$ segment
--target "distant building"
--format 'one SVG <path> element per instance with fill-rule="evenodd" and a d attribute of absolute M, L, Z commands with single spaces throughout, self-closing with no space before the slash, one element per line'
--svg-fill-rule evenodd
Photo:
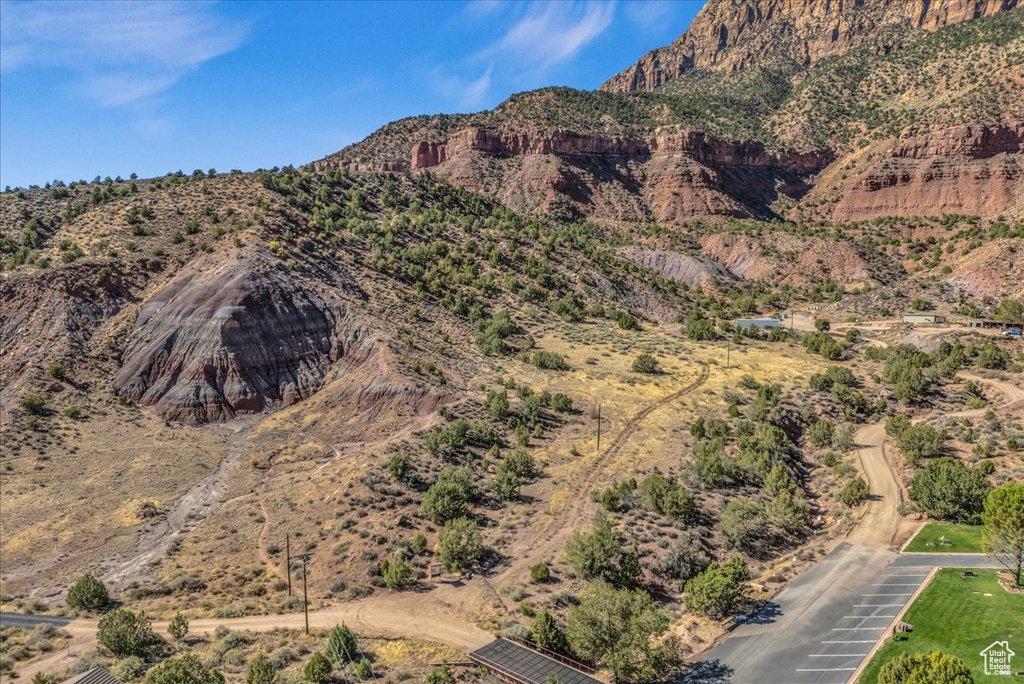
<path fill-rule="evenodd" d="M 1024 327 L 1024 321 L 1020 322 L 1012 322 L 988 320 L 973 320 L 968 321 L 967 326 L 971 328 L 978 328 L 991 329 L 995 328 L 1006 329 L 1019 329 Z"/>
<path fill-rule="evenodd" d="M 945 322 L 945 317 L 934 313 L 920 312 L 908 312 L 903 314 L 902 319 L 904 323 L 941 323 Z"/>
<path fill-rule="evenodd" d="M 124 684 L 122 681 L 113 676 L 101 667 L 96 667 L 84 673 L 62 682 L 62 684 Z"/>
<path fill-rule="evenodd" d="M 738 328 L 749 328 L 753 327 L 765 329 L 768 328 L 776 328 L 780 326 L 780 320 L 776 318 L 754 318 L 750 319 L 737 319 L 736 324 Z"/>

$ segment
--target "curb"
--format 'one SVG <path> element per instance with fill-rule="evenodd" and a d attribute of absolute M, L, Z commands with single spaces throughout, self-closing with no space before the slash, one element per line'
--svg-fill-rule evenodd
<path fill-rule="evenodd" d="M 866 668 L 871 662 L 879 650 L 884 646 L 888 639 L 892 627 L 902 621 L 903 617 L 919 596 L 930 584 L 937 573 L 944 568 L 933 567 L 922 583 L 910 598 L 894 619 L 887 625 L 886 630 L 883 634 L 864 658 L 859 666 L 847 681 L 847 684 L 855 684 Z"/>

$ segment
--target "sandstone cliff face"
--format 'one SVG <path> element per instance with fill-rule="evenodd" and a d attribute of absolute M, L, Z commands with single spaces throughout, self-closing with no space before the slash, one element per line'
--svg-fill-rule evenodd
<path fill-rule="evenodd" d="M 547 132 L 506 130 L 492 131 L 478 127 L 468 127 L 458 131 L 444 142 L 421 142 L 413 147 L 411 166 L 412 171 L 437 166 L 450 159 L 475 151 L 504 156 L 549 155 L 572 156 L 634 156 L 648 154 L 650 150 L 648 141 L 577 133 L 561 130 Z"/>
<path fill-rule="evenodd" d="M 863 43 L 882 27 L 896 25 L 931 31 L 945 26 L 1016 8 L 1018 0 L 880 0 L 870 3 L 853 0 L 757 0 L 741 3 L 733 0 L 710 0 L 693 21 L 689 30 L 668 46 L 651 51 L 632 66 L 608 80 L 601 89 L 613 92 L 653 91 L 695 67 L 733 71 L 763 62 L 766 57 L 781 57 L 802 64 L 809 64 L 829 56 L 842 54 Z"/>
<path fill-rule="evenodd" d="M 705 215 L 757 216 L 766 214 L 780 191 L 798 197 L 807 187 L 803 178 L 819 171 L 834 159 L 831 151 L 771 154 L 761 143 L 749 141 L 718 141 L 695 129 L 675 126 L 659 128 L 647 139 L 578 134 L 566 131 L 492 131 L 476 127 L 462 129 L 443 142 L 422 141 L 412 148 L 411 169 L 427 169 L 467 189 L 496 195 L 516 210 L 543 211 L 567 204 L 581 214 L 628 221 L 652 220 L 667 222 Z"/>
<path fill-rule="evenodd" d="M 839 221 L 859 220 L 886 215 L 935 215 L 946 213 L 992 216 L 1019 208 L 1024 199 L 1024 161 L 1020 155 L 1024 126 L 1012 127 L 963 126 L 926 130 L 909 129 L 878 159 L 860 167 L 855 178 L 844 184 L 829 217 Z"/>
<path fill-rule="evenodd" d="M 228 259 L 212 264 L 194 264 L 178 275 L 142 306 L 133 334 L 113 383 L 119 395 L 153 408 L 165 418 L 191 422 L 223 421 L 241 413 L 254 413 L 293 403 L 318 391 L 329 368 L 337 361 L 356 365 L 374 349 L 368 330 L 353 318 L 344 304 L 280 271 L 255 255 L 242 260 Z"/>

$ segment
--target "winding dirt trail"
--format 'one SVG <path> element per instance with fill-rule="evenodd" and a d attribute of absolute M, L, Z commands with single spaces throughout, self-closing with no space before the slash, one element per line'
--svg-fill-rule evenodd
<path fill-rule="evenodd" d="M 865 505 L 864 513 L 848 536 L 848 541 L 872 546 L 899 549 L 923 524 L 906 518 L 898 512 L 904 502 L 903 489 L 888 461 L 885 450 L 885 434 L 884 422 L 861 427 L 856 434 L 857 454 L 861 470 L 870 487 L 871 498 Z M 986 378 L 964 373 L 960 377 L 993 387 L 1004 395 L 1008 407 L 1024 404 L 1024 389 L 1002 380 Z M 946 417 L 969 417 L 983 415 L 990 407 L 948 413 Z M 921 422 L 924 418 L 917 418 L 914 422 Z"/>
<path fill-rule="evenodd" d="M 682 388 L 648 405 L 628 420 L 603 453 L 596 458 L 593 463 L 588 464 L 587 469 L 583 475 L 572 480 L 568 484 L 577 494 L 568 510 L 550 523 L 547 529 L 535 540 L 535 544 L 544 544 L 560 532 L 575 526 L 590 503 L 588 497 L 602 475 L 604 467 L 615 457 L 619 455 L 637 430 L 643 421 L 653 413 L 701 387 L 709 378 L 709 366 L 702 364 L 701 370 L 696 380 Z"/>
<path fill-rule="evenodd" d="M 514 559 L 495 579 L 499 583 L 506 579 L 522 578 L 529 567 L 537 563 L 548 561 L 564 548 L 567 538 L 590 513 L 594 507 L 589 495 L 599 483 L 608 464 L 621 453 L 646 418 L 656 411 L 669 405 L 699 388 L 708 380 L 710 370 L 708 364 L 703 364 L 695 381 L 646 406 L 624 423 L 621 429 L 606 449 L 591 461 L 580 463 L 576 474 L 563 485 L 572 492 L 572 500 L 568 507 L 549 520 L 532 535 L 529 530 L 519 536 L 510 554 Z"/>

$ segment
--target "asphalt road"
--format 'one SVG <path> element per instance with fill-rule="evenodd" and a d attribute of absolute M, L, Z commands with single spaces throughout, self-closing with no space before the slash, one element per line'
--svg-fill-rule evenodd
<path fill-rule="evenodd" d="M 35 614 L 31 615 L 8 612 L 0 612 L 0 628 L 15 627 L 30 629 L 41 624 L 49 624 L 59 628 L 68 625 L 72 620 L 71 618 L 55 616 Z"/>
<path fill-rule="evenodd" d="M 898 554 L 889 550 L 844 543 L 787 587 L 761 615 L 736 628 L 728 638 L 705 657 L 697 671 L 685 680 L 690 683 L 727 684 L 845 684 L 866 657 L 876 641 L 890 631 L 892 622 L 924 581 L 933 567 L 956 567 L 975 568 L 996 567 L 984 556 L 960 554 Z"/>

